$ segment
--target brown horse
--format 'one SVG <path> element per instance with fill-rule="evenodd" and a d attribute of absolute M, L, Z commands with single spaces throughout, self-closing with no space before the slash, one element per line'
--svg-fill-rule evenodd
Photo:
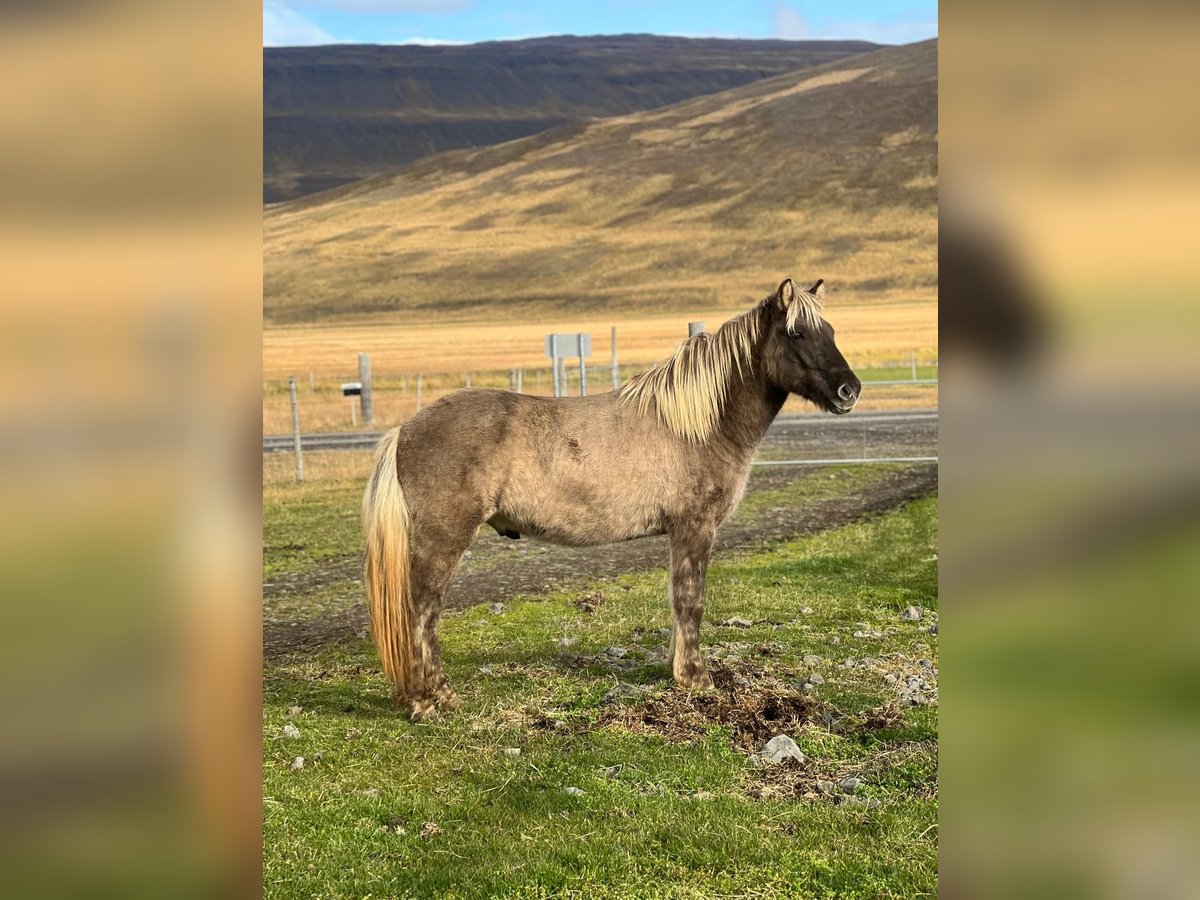
<path fill-rule="evenodd" d="M 823 320 L 824 282 L 802 292 L 789 278 L 769 297 L 714 332 L 689 337 L 668 360 L 631 379 L 615 392 L 583 398 L 549 399 L 490 389 L 465 389 L 448 395 L 385 435 L 377 449 L 375 470 L 364 496 L 365 576 L 374 638 L 384 670 L 415 721 L 459 704 L 443 673 L 437 629 L 446 593 L 461 557 L 485 522 L 510 539 L 524 536 L 579 547 L 666 533 L 669 537 L 674 627 L 667 656 L 675 682 L 688 690 L 713 686 L 698 649 L 705 575 L 717 528 L 741 500 L 755 449 L 788 396 L 794 393 L 835 414 L 848 413 L 858 401 L 861 385 L 835 344 L 833 329 Z"/>

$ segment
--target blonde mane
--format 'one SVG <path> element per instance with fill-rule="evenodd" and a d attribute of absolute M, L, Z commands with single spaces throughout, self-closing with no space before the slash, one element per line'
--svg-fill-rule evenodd
<path fill-rule="evenodd" d="M 675 434 L 692 442 L 701 443 L 708 439 L 717 426 L 729 396 L 734 374 L 741 378 L 754 366 L 753 352 L 760 335 L 763 308 L 776 299 L 772 295 L 753 309 L 726 322 L 714 333 L 701 332 L 682 342 L 671 357 L 627 381 L 619 390 L 619 400 L 636 404 L 639 414 L 648 415 L 653 405 L 659 421 Z M 813 330 L 819 330 L 823 303 L 816 295 L 794 288 L 794 299 L 785 312 L 788 333 L 795 333 L 801 323 Z"/>

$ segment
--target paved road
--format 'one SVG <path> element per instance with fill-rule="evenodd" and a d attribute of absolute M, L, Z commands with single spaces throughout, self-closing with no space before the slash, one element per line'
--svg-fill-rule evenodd
<path fill-rule="evenodd" d="M 792 459 L 843 459 L 889 457 L 937 456 L 938 410 L 860 412 L 838 417 L 817 413 L 788 414 L 780 416 L 773 424 L 760 448 L 759 459 L 764 461 Z M 383 432 L 322 433 L 302 435 L 302 447 L 304 451 L 373 449 Z M 291 435 L 269 435 L 263 437 L 263 453 L 292 452 L 293 440 Z"/>

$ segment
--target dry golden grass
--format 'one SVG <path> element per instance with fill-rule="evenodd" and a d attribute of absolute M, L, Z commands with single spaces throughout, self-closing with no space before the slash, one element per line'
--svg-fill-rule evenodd
<path fill-rule="evenodd" d="M 416 404 L 413 375 L 423 373 L 422 404 L 427 406 L 445 393 L 464 386 L 466 372 L 472 372 L 472 385 L 508 388 L 508 368 L 525 367 L 524 392 L 550 395 L 550 373 L 542 350 L 544 335 L 550 331 L 587 331 L 593 335 L 593 355 L 589 361 L 593 391 L 610 388 L 611 326 L 617 324 L 621 378 L 666 357 L 686 334 L 688 320 L 704 322 L 711 331 L 740 310 L 706 310 L 690 316 L 669 316 L 565 319 L 503 324 L 463 323 L 423 327 L 395 325 L 333 325 L 266 329 L 264 336 L 264 434 L 290 432 L 290 401 L 285 387 L 288 374 L 297 375 L 303 431 L 349 430 L 351 423 L 349 400 L 340 395 L 339 382 L 357 380 L 357 352 L 371 353 L 375 388 L 376 425 L 399 423 L 413 414 Z M 841 307 L 832 299 L 825 315 L 837 330 L 839 344 L 852 366 L 859 369 L 907 363 L 914 356 L 920 364 L 937 362 L 937 307 L 933 302 Z M 936 393 L 926 389 L 879 389 L 864 396 L 863 409 L 936 405 Z M 573 390 L 578 381 L 573 367 L 569 375 Z M 788 409 L 804 407 L 795 399 Z M 317 391 L 310 389 L 310 372 Z"/>
<path fill-rule="evenodd" d="M 543 315 L 526 321 L 431 323 L 408 322 L 363 324 L 335 324 L 266 328 L 263 337 L 263 376 L 266 381 L 285 380 L 289 376 L 356 380 L 358 352 L 370 353 L 375 376 L 500 370 L 520 366 L 529 368 L 545 366 L 544 336 L 551 331 L 566 332 L 584 331 L 592 334 L 592 366 L 607 366 L 611 358 L 611 326 L 617 326 L 618 356 L 622 365 L 646 365 L 666 357 L 687 333 L 687 321 L 703 321 L 711 331 L 775 289 L 771 283 L 741 309 L 698 309 L 690 314 L 650 315 Z M 907 359 L 912 352 L 925 359 L 937 358 L 937 305 L 932 301 L 850 306 L 839 301 L 837 284 L 832 284 L 826 317 L 837 330 L 839 344 L 853 366 L 872 366 Z"/>

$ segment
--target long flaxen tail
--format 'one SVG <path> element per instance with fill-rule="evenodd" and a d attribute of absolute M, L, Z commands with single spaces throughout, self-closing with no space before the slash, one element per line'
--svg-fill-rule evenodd
<path fill-rule="evenodd" d="M 405 695 L 412 662 L 410 559 L 410 517 L 398 476 L 396 450 L 400 429 L 396 428 L 387 432 L 377 447 L 374 470 L 363 498 L 363 527 L 366 546 L 364 577 L 370 613 L 372 635 L 385 674 L 394 686 L 396 698 L 402 699 Z"/>

